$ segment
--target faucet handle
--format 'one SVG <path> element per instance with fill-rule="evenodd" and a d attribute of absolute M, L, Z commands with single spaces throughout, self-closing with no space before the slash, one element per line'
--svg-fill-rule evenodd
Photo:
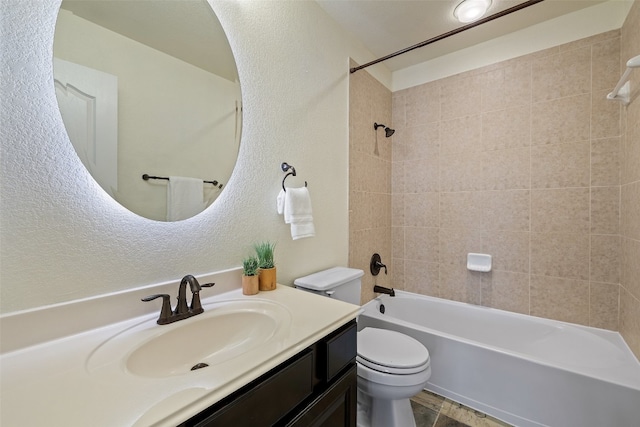
<path fill-rule="evenodd" d="M 159 325 L 170 323 L 169 320 L 172 315 L 171 305 L 170 300 L 170 296 L 167 294 L 155 294 L 142 298 L 141 301 L 148 302 L 154 300 L 158 298 L 162 298 L 163 300 L 160 315 L 157 321 Z"/>
<path fill-rule="evenodd" d="M 195 314 L 197 314 L 204 311 L 201 304 L 199 293 L 199 291 L 197 291 L 192 293 L 192 299 L 190 307 L 190 311 L 194 313 Z M 213 287 L 216 283 L 206 283 L 200 285 L 202 289 L 203 288 Z"/>

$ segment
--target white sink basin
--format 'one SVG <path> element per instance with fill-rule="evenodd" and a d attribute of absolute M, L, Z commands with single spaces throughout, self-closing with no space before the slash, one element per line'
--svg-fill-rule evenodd
<path fill-rule="evenodd" d="M 89 373 L 115 366 L 121 370 L 137 376 L 157 378 L 180 375 L 204 371 L 207 367 L 219 365 L 251 352 L 256 351 L 262 346 L 274 341 L 280 340 L 287 335 L 290 323 L 290 313 L 286 308 L 276 303 L 264 300 L 250 300 L 244 299 L 225 301 L 203 305 L 205 313 L 167 325 L 156 325 L 155 318 L 143 322 L 122 331 L 101 344 L 90 356 L 87 363 Z"/>

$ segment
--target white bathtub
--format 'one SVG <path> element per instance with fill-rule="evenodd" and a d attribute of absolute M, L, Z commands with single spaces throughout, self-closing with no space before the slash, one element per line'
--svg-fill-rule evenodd
<path fill-rule="evenodd" d="M 429 349 L 432 373 L 427 389 L 517 426 L 590 427 L 640 427 L 640 364 L 618 333 L 415 294 L 396 290 L 396 297 L 384 295 L 366 304 L 358 321 L 360 329 L 367 326 L 396 330 L 416 338 Z M 379 311 L 384 304 L 384 315 Z"/>

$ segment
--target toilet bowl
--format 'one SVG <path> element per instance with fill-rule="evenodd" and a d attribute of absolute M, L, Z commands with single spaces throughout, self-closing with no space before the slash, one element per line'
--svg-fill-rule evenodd
<path fill-rule="evenodd" d="M 409 399 L 424 388 L 431 374 L 429 352 L 420 342 L 399 332 L 382 329 L 367 327 L 357 333 L 357 374 L 358 400 L 357 423 L 358 427 L 416 427 Z M 356 304 L 360 303 L 361 276 L 365 273 L 361 270 L 340 267 L 336 267 L 294 280 L 296 288 Z"/>
<path fill-rule="evenodd" d="M 358 426 L 367 427 L 399 426 L 414 427 L 415 423 L 409 398 L 420 392 L 425 386 L 431 374 L 429 353 L 421 343 L 410 337 L 395 331 L 367 327 L 358 332 L 357 370 L 359 398 L 359 415 Z"/>

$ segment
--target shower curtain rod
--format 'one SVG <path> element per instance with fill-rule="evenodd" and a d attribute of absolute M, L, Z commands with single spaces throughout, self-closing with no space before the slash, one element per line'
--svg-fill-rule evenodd
<path fill-rule="evenodd" d="M 350 73 L 354 73 L 357 71 L 408 52 L 418 48 L 423 47 L 475 27 L 493 20 L 507 15 L 538 3 L 542 2 L 544 0 L 529 0 L 520 4 L 496 13 L 469 24 L 463 26 L 437 36 L 417 44 L 393 53 L 380 58 L 360 66 L 350 68 Z"/>

